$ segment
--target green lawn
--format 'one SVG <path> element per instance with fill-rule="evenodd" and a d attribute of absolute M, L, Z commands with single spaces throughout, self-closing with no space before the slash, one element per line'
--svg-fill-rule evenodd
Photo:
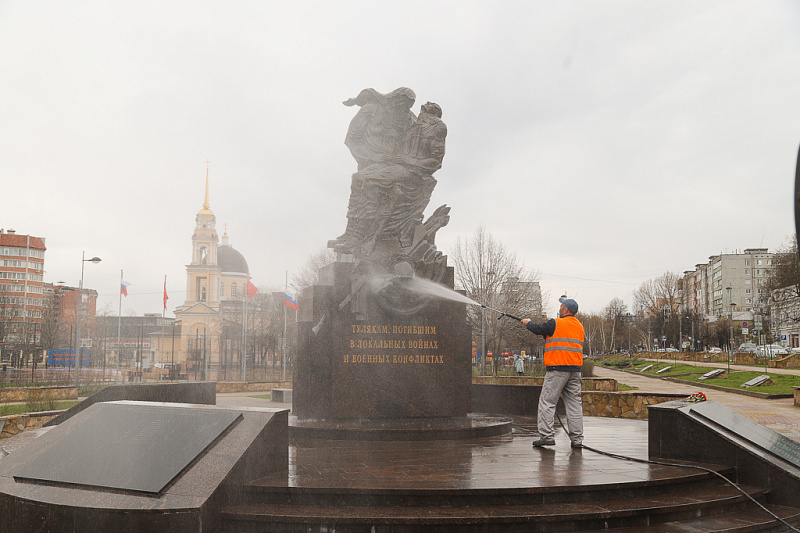
<path fill-rule="evenodd" d="M 758 376 L 764 375 L 763 367 L 759 371 L 757 366 L 751 371 L 733 371 L 725 377 L 702 380 L 698 379 L 705 373 L 718 369 L 718 367 L 697 366 L 680 362 L 676 365 L 666 361 L 653 362 L 640 359 L 608 360 L 603 362 L 603 366 L 617 369 L 621 368 L 634 371 L 640 371 L 651 364 L 653 366 L 644 373 L 661 377 L 670 377 L 683 380 L 696 382 L 700 384 L 707 384 L 744 390 L 748 390 L 770 394 L 793 394 L 795 386 L 800 386 L 800 376 L 787 374 L 779 374 L 767 372 L 774 384 L 748 388 L 742 387 L 744 383 Z M 667 367 L 672 367 L 668 371 L 658 374 L 656 372 Z M 631 364 L 628 367 L 624 366 L 629 360 Z"/>
<path fill-rule="evenodd" d="M 59 401 L 49 405 L 12 404 L 0 405 L 0 416 L 4 416 L 42 411 L 67 409 L 81 402 L 78 401 Z"/>
<path fill-rule="evenodd" d="M 271 393 L 269 393 L 262 395 L 250 396 L 250 397 L 259 399 L 263 399 L 270 400 L 271 398 Z"/>

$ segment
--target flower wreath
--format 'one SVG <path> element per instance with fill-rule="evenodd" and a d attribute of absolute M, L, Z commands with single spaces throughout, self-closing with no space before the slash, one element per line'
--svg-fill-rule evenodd
<path fill-rule="evenodd" d="M 703 402 L 707 400 L 705 394 L 701 392 L 698 392 L 693 394 L 686 399 L 687 402 Z"/>

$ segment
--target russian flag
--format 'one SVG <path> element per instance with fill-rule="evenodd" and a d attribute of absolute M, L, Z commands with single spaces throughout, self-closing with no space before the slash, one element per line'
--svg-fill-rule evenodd
<path fill-rule="evenodd" d="M 299 310 L 299 307 L 296 299 L 285 293 L 285 295 L 284 304 L 289 307 L 295 310 L 295 311 Z"/>
<path fill-rule="evenodd" d="M 128 295 L 127 288 L 131 285 L 129 282 L 125 281 L 121 281 L 120 292 L 121 294 L 126 296 Z"/>

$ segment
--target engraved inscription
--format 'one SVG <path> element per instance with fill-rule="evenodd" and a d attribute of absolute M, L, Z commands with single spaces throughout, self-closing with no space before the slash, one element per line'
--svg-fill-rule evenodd
<path fill-rule="evenodd" d="M 444 364 L 444 356 L 433 352 L 438 352 L 440 348 L 439 339 L 435 338 L 437 334 L 436 326 L 412 325 L 352 324 L 350 328 L 350 338 L 348 339 L 349 353 L 343 355 L 343 364 L 372 364 L 376 365 L 395 364 L 417 364 L 421 365 Z M 369 353 L 358 353 L 363 350 Z M 411 352 L 401 354 L 395 352 Z"/>

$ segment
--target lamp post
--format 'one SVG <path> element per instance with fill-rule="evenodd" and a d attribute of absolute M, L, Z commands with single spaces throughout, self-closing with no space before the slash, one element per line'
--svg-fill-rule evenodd
<path fill-rule="evenodd" d="M 85 250 L 82 254 L 81 277 L 79 286 L 78 297 L 78 307 L 76 319 L 76 335 L 75 366 L 75 379 L 76 393 L 79 386 L 80 349 L 81 348 L 80 331 L 83 302 L 83 292 L 84 270 L 85 262 L 91 262 L 95 264 L 99 263 L 102 260 L 98 257 L 94 257 L 90 259 L 85 259 Z"/>
<path fill-rule="evenodd" d="M 628 348 L 627 350 L 630 359 L 632 357 L 631 338 L 631 323 L 632 325 L 634 315 L 630 313 L 626 313 L 624 316 L 627 324 L 628 336 Z"/>

